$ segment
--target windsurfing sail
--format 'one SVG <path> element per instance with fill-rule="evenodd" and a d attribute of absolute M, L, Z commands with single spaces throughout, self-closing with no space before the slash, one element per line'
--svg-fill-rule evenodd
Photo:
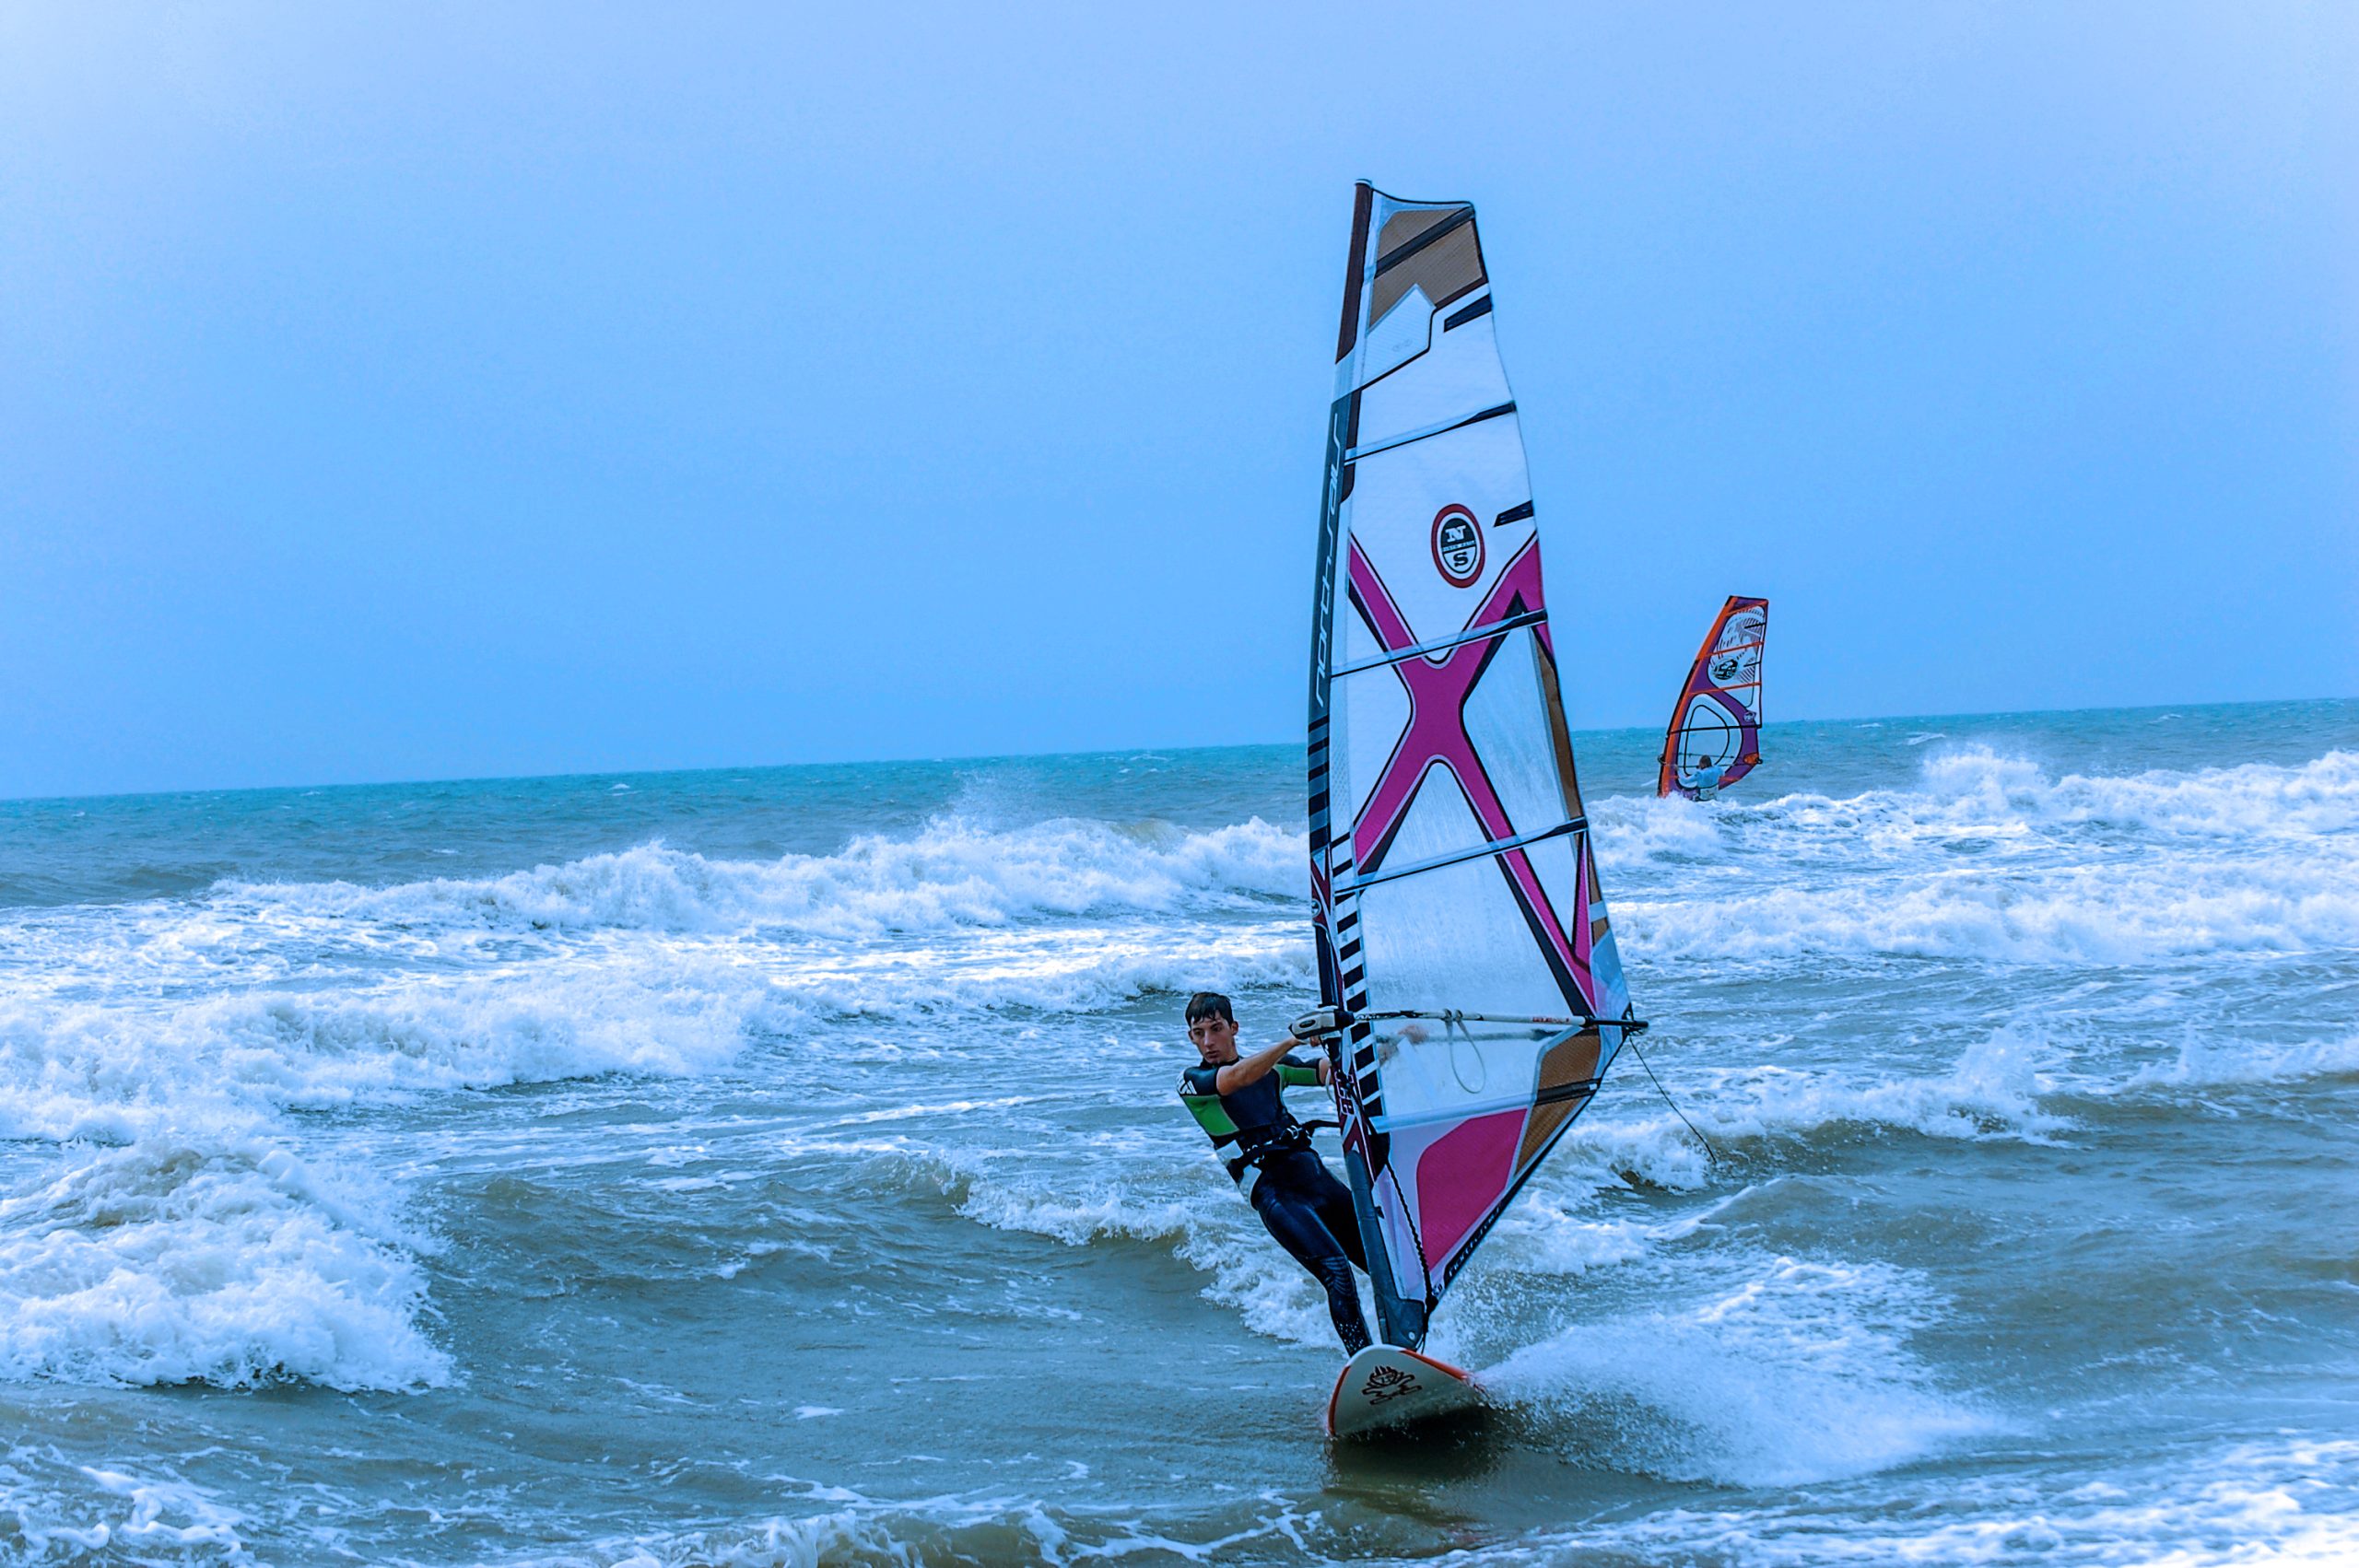
<path fill-rule="evenodd" d="M 1472 205 L 1401 200 L 1356 187 L 1318 549 L 1309 731 L 1309 848 L 1322 1000 L 1354 1019 L 1331 1043 L 1344 1150 L 1385 1340 L 1410 1349 L 1502 1211 L 1588 1103 L 1626 1033 L 1634 1026 L 1578 787 L 1542 573 L 1540 530 L 1514 404 L 1495 343 L 1492 293 Z"/>
<path fill-rule="evenodd" d="M 1768 601 L 1731 595 L 1703 639 L 1674 708 L 1659 761 L 1658 794 L 1697 798 L 1736 782 L 1760 763 L 1758 729 L 1761 722 L 1762 666 Z"/>

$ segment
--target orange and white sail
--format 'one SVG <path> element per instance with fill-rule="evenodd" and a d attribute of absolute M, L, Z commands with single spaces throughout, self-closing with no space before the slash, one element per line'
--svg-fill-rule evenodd
<path fill-rule="evenodd" d="M 1758 730 L 1762 720 L 1762 672 L 1768 600 L 1730 596 L 1699 647 L 1674 708 L 1659 761 L 1658 796 L 1708 797 L 1742 778 L 1761 762 Z"/>

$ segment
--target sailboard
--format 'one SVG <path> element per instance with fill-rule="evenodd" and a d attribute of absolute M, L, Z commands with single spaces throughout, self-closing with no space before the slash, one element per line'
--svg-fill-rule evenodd
<path fill-rule="evenodd" d="M 1385 1344 L 1373 1344 L 1354 1355 L 1341 1371 L 1326 1408 L 1325 1427 L 1329 1437 L 1346 1439 L 1365 1437 L 1394 1428 L 1479 1409 L 1483 1397 L 1470 1375 L 1461 1369 L 1420 1352 Z"/>
<path fill-rule="evenodd" d="M 1493 294 L 1472 205 L 1403 201 L 1360 183 L 1356 193 L 1318 543 L 1309 725 L 1309 853 L 1318 965 L 1345 1164 L 1385 1343 L 1411 1352 L 1501 1213 L 1589 1103 L 1626 1034 L 1637 1028 L 1604 904 L 1563 706 L 1551 614 L 1579 614 L 1579 593 L 1553 613 L 1543 591 L 1541 528 L 1513 400 L 1496 344 Z"/>
<path fill-rule="evenodd" d="M 1768 601 L 1730 595 L 1700 645 L 1676 704 L 1659 760 L 1658 795 L 1699 799 L 1737 781 L 1760 763 L 1758 729 L 1762 720 L 1762 669 Z"/>

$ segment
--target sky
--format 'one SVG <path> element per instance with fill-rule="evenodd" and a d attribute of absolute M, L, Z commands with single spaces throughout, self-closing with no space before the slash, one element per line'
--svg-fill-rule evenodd
<path fill-rule="evenodd" d="M 2359 8 L 2329 4 L 921 6 L 29 4 L 0 9 L 0 795 L 39 795 L 1289 741 L 1302 734 L 1314 533 L 1352 183 L 1477 204 L 1546 542 L 1551 605 L 1577 727 L 1660 723 L 1709 615 L 1731 591 L 1772 598 L 1771 720 L 2353 696 L 2359 679 Z"/>

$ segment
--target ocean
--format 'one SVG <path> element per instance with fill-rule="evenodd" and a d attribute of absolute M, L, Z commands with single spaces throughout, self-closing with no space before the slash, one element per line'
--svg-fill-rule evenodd
<path fill-rule="evenodd" d="M 0 1562 L 53 1563 L 735 1564 L 888 1562 L 2268 1563 L 2359 1562 L 2359 702 L 1771 725 L 1762 769 L 1714 803 L 1652 800 L 1652 731 L 1577 738 L 1609 899 L 1654 1072 L 1716 1153 L 1708 1155 L 1629 1054 L 1442 1307 L 1431 1346 L 1495 1390 L 1485 1422 L 1430 1442 L 1331 1450 L 1317 1422 L 1338 1355 L 1314 1283 L 1262 1235 L 1176 1098 L 1186 991 L 1226 989 L 1255 1042 L 1314 1001 L 1298 746 L 0 802 Z"/>

